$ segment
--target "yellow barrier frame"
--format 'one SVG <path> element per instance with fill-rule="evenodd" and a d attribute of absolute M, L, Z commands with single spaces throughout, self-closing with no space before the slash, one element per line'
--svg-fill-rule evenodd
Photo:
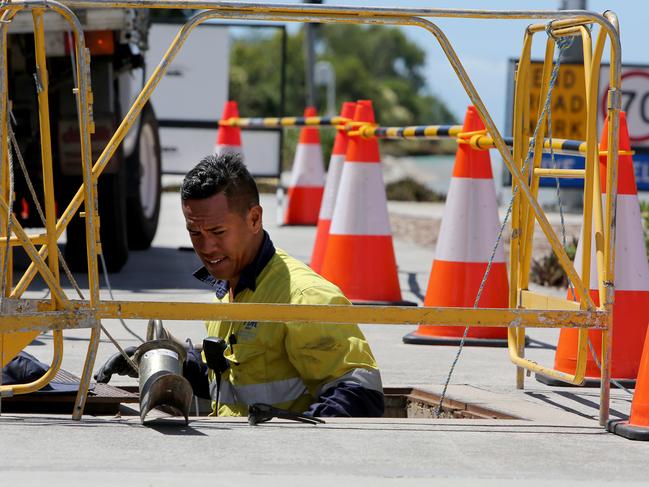
<path fill-rule="evenodd" d="M 47 248 L 55 248 L 60 235 L 56 229 L 65 227 L 74 213 L 66 220 L 56 221 L 50 127 L 49 120 L 48 80 L 45 53 L 44 13 L 49 10 L 54 11 L 66 20 L 73 34 L 76 71 L 76 96 L 80 135 L 82 170 L 84 185 L 79 191 L 79 204 L 83 201 L 86 217 L 88 272 L 90 294 L 89 307 L 96 307 L 99 300 L 99 285 L 96 261 L 98 249 L 98 233 L 96 197 L 96 178 L 93 179 L 90 146 L 90 132 L 94 129 L 91 115 L 92 95 L 90 88 L 90 54 L 85 45 L 82 26 L 75 14 L 67 6 L 54 2 L 26 2 L 22 5 L 1 5 L 0 34 L 2 42 L 0 49 L 0 137 L 2 141 L 2 178 L 0 182 L 0 215 L 2 222 L 0 245 L 0 265 L 4 266 L 5 260 L 12 261 L 12 245 L 5 251 L 7 241 L 6 222 L 10 217 L 13 232 L 32 262 L 29 267 L 32 271 L 30 282 L 38 270 L 50 289 L 52 298 L 46 307 L 48 311 L 55 314 L 69 312 L 74 308 L 62 290 L 59 278 L 58 252 L 53 252 L 48 257 Z M 36 78 L 38 97 L 43 177 L 46 237 L 28 235 L 18 222 L 9 207 L 8 132 L 9 105 L 8 100 L 7 51 L 7 34 L 11 21 L 19 11 L 29 9 L 33 18 L 36 61 Z M 53 330 L 54 346 L 52 362 L 47 372 L 40 378 L 28 384 L 0 386 L 0 395 L 24 394 L 36 391 L 46 385 L 54 378 L 60 367 L 63 355 L 63 343 L 62 328 Z M 92 329 L 88 352 L 73 415 L 80 418 L 84 407 L 100 336 L 98 319 L 84 320 L 84 325 Z M 23 303 L 13 302 L 3 295 L 2 310 L 3 317 L 21 319 Z M 26 288 L 13 288 L 13 272 L 9 271 L 5 278 L 6 293 L 9 298 L 19 297 Z M 4 350 L 0 350 L 0 364 L 4 356 Z M 35 244 L 42 244 L 40 251 L 36 251 Z"/>
<path fill-rule="evenodd" d="M 586 283 L 590 283 L 591 241 L 593 216 L 595 222 L 596 242 L 603 242 L 604 237 L 599 178 L 599 155 L 596 130 L 597 104 L 599 73 L 605 38 L 600 30 L 594 53 L 592 47 L 591 32 L 583 25 L 575 25 L 567 27 L 558 26 L 547 39 L 545 60 L 543 70 L 541 93 L 547 93 L 553 62 L 555 42 L 555 37 L 579 35 L 582 39 L 585 73 L 587 124 L 587 139 L 585 143 L 585 170 L 567 171 L 540 168 L 546 122 L 542 120 L 537 134 L 530 169 L 532 194 L 537 197 L 540 178 L 546 176 L 575 176 L 584 178 L 584 194 L 583 219 L 582 246 L 581 279 Z M 539 295 L 528 290 L 535 219 L 530 218 L 530 206 L 517 195 L 512 209 L 512 241 L 510 247 L 510 305 L 524 308 L 538 306 Z M 525 33 L 524 44 L 517 71 L 516 88 L 514 107 L 514 158 L 521 171 L 528 156 L 528 147 L 523 142 L 529 139 L 529 73 L 531 66 L 530 56 L 533 35 L 546 29 L 546 25 L 538 24 L 529 27 Z M 523 369 L 535 372 L 576 385 L 583 384 L 588 354 L 588 330 L 582 328 L 579 332 L 576 371 L 571 374 L 545 367 L 524 358 L 524 328 L 510 329 L 508 336 L 510 358 L 517 366 L 517 388 L 523 388 Z M 605 282 L 609 282 L 604 264 L 603 248 L 599 247 L 597 253 L 600 303 L 604 303 L 603 308 L 613 305 L 607 299 Z M 578 303 L 567 300 L 555 300 L 554 306 L 570 309 L 578 305 L 582 310 L 594 306 L 589 296 Z M 608 351 L 606 346 L 610 329 L 604 332 L 602 352 L 603 363 L 607 363 Z M 590 293 L 577 284 L 577 296 L 583 296 Z M 607 368 L 602 368 L 602 383 L 609 380 Z M 540 103 L 536 120 L 542 116 L 542 107 Z M 558 256 L 557 249 L 553 244 L 553 250 Z"/>
<path fill-rule="evenodd" d="M 81 132 L 84 183 L 54 226 L 52 214 L 48 213 L 46 244 L 41 236 L 29 237 L 11 214 L 15 237 L 27 251 L 32 263 L 2 303 L 0 333 L 91 327 L 92 331 L 73 418 L 81 419 L 99 339 L 99 319 L 116 317 L 150 319 L 215 320 L 219 319 L 343 323 L 353 322 L 385 324 L 433 323 L 458 326 L 506 326 L 516 338 L 515 347 L 519 350 L 524 327 L 572 327 L 610 331 L 612 314 L 616 179 L 618 147 L 618 120 L 620 108 L 620 43 L 616 16 L 610 11 L 602 15 L 584 11 L 492 11 L 478 10 L 373 8 L 309 5 L 277 5 L 196 1 L 150 0 L 115 1 L 111 0 L 16 0 L 0 6 L 2 20 L 9 21 L 20 10 L 34 11 L 35 36 L 42 31 L 40 12 L 50 9 L 62 15 L 69 23 L 74 35 L 77 66 L 77 99 Z M 211 18 L 331 23 L 356 23 L 421 27 L 432 33 L 442 48 L 472 103 L 477 109 L 518 190 L 514 218 L 516 234 L 511 243 L 518 248 L 511 254 L 519 258 L 510 263 L 514 283 L 524 283 L 521 271 L 525 269 L 520 243 L 527 244 L 527 237 L 521 234 L 524 214 L 528 220 L 536 219 L 580 296 L 579 310 L 566 305 L 563 300 L 540 296 L 518 300 L 523 290 L 513 285 L 509 309 L 435 308 L 324 306 L 136 302 L 103 302 L 99 300 L 96 255 L 100 251 L 95 199 L 97 180 L 194 27 Z M 602 42 L 608 37 L 611 44 L 611 77 L 609 95 L 608 196 L 603 237 L 604 289 L 604 306 L 596 309 L 583 282 L 579 277 L 547 219 L 520 165 L 522 146 L 515 143 L 514 153 L 510 152 L 444 32 L 427 17 L 481 19 L 551 19 L 554 35 L 569 35 L 569 31 L 589 24 L 599 25 Z M 206 9 L 193 17 L 182 27 L 102 153 L 90 170 L 91 95 L 87 78 L 90 57 L 84 46 L 80 23 L 71 10 L 91 8 L 151 8 Z M 53 270 L 56 257 L 44 260 L 83 202 L 85 206 L 90 294 L 90 301 L 71 301 L 67 299 Z M 0 196 L 0 217 L 9 217 L 6 164 L 8 99 L 6 38 L 8 23 L 1 23 L 3 47 L 0 51 L 0 129 L 3 169 Z M 603 426 L 608 418 L 610 333 L 607 334 L 602 372 L 602 393 L 600 397 L 600 422 Z M 37 273 L 41 273 L 52 293 L 52 301 L 19 299 Z M 0 394 L 24 393 L 20 386 L 1 386 Z M 588 164 L 586 176 L 592 194 L 595 168 Z M 47 109 L 46 96 L 39 97 L 40 115 L 43 119 Z M 3 234 L 0 243 L 3 252 L 9 236 Z M 49 381 L 52 374 L 48 374 L 38 384 Z M 43 245 L 37 252 L 33 244 L 37 242 Z M 45 49 L 38 41 L 35 49 Z M 531 364 L 520 362 L 518 366 L 527 367 Z M 1 259 L 12 257 L 1 253 Z"/>

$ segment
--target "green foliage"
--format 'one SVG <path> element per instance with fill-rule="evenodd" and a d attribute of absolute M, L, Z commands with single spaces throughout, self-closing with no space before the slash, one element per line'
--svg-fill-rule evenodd
<path fill-rule="evenodd" d="M 643 200 L 640 204 L 641 215 L 643 224 L 643 229 L 645 242 L 646 252 L 649 259 L 649 202 Z"/>
<path fill-rule="evenodd" d="M 394 182 L 390 183 L 386 185 L 386 194 L 388 200 L 426 202 L 441 202 L 445 201 L 445 196 L 435 192 L 410 177 Z"/>
<path fill-rule="evenodd" d="M 422 71 L 425 61 L 425 53 L 420 47 L 408 40 L 400 29 L 380 26 L 340 25 L 320 25 L 317 30 L 317 58 L 332 63 L 336 76 L 336 107 L 340 106 L 342 102 L 360 99 L 372 99 L 376 118 L 383 125 L 397 125 L 453 123 L 456 119 L 443 102 L 431 94 L 426 84 Z M 282 33 L 270 33 L 258 30 L 247 36 L 235 39 L 232 43 L 230 73 L 230 98 L 238 101 L 241 116 L 262 116 L 297 115 L 303 112 L 306 98 L 303 29 L 287 35 L 286 78 L 286 96 L 284 113 L 280 113 L 281 51 Z M 292 130 L 285 132 L 285 164 L 290 164 L 294 148 Z M 318 100 L 324 100 L 324 91 L 318 94 Z M 326 137 L 333 139 L 334 134 L 332 130 Z M 323 140 L 323 147 L 330 146 Z"/>
<path fill-rule="evenodd" d="M 418 46 L 407 39 L 402 30 L 395 28 L 379 26 L 362 26 L 347 24 L 324 25 L 320 32 L 321 52 L 320 58 L 330 62 L 335 69 L 337 80 L 338 103 L 345 100 L 371 99 L 374 104 L 377 120 L 384 125 L 431 124 L 453 122 L 454 117 L 442 102 L 429 93 L 424 76 L 421 71 L 425 63 L 425 52 Z"/>
<path fill-rule="evenodd" d="M 561 266 L 557 257 L 553 250 L 539 260 L 533 259 L 531 270 L 531 280 L 537 284 L 558 287 L 567 287 L 568 283 L 567 275 Z M 571 261 L 574 260 L 578 243 L 577 239 L 573 237 L 572 241 L 566 246 L 566 252 Z"/>
<path fill-rule="evenodd" d="M 532 264 L 531 274 L 531 278 L 533 282 L 543 285 L 556 286 L 567 286 L 567 277 L 561 267 L 555 254 L 551 251 L 550 253 L 539 260 L 534 260 Z M 649 201 L 640 202 L 640 207 L 647 258 L 649 258 Z M 577 241 L 574 237 L 572 243 L 568 246 L 566 250 L 571 260 L 574 260 L 576 249 Z"/>
<path fill-rule="evenodd" d="M 455 119 L 446 106 L 429 92 L 422 71 L 425 61 L 425 53 L 420 47 L 408 40 L 400 29 L 380 26 L 340 25 L 321 25 L 318 30 L 318 60 L 325 60 L 331 63 L 336 73 L 337 107 L 344 101 L 360 99 L 370 99 L 374 102 L 376 117 L 385 125 L 453 123 Z M 253 116 L 278 116 L 280 107 L 281 51 L 281 32 L 270 35 L 262 32 L 255 32 L 251 35 L 235 40 L 232 45 L 230 73 L 230 97 L 238 101 L 242 114 Z M 305 71 L 303 51 L 303 30 L 287 35 L 286 96 L 285 115 L 302 113 L 305 102 Z"/>

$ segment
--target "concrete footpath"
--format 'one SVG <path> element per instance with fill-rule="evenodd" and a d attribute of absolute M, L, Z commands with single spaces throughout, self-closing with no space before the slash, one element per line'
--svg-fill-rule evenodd
<path fill-rule="evenodd" d="M 229 481 L 241 485 L 423 485 L 435 480 L 438 485 L 599 485 L 646 485 L 649 480 L 649 443 L 634 442 L 606 433 L 598 424 L 598 389 L 552 388 L 527 377 L 524 391 L 515 389 L 515 371 L 504 348 L 465 348 L 452 378 L 448 397 L 501 412 L 519 419 L 495 420 L 442 419 L 330 419 L 326 424 L 313 426 L 276 420 L 253 428 L 244 419 L 192 418 L 188 428 L 162 423 L 145 428 L 135 416 L 85 417 L 81 423 L 71 421 L 70 416 L 7 414 L 0 416 L 0 486 L 14 483 L 58 485 L 177 485 L 208 481 L 217 486 Z M 210 301 L 210 291 L 190 276 L 198 262 L 190 248 L 176 193 L 164 193 L 161 226 L 151 250 L 133 253 L 124 271 L 110 276 L 115 299 L 186 301 Z M 416 326 L 362 326 L 380 365 L 385 387 L 412 386 L 439 394 L 458 348 L 402 344 L 402 337 Z M 404 299 L 422 303 L 434 249 L 395 239 L 399 275 Z M 315 232 L 313 227 L 277 227 L 274 197 L 264 196 L 265 224 L 275 243 L 301 260 L 309 260 Z M 529 330 L 528 358 L 552 366 L 558 330 Z M 89 333 L 83 330 L 66 332 L 64 368 L 80 375 Z M 174 334 L 200 342 L 205 334 L 202 323 L 175 322 L 166 324 Z M 621 419 L 629 413 L 631 397 L 623 391 L 613 390 L 610 416 Z M 114 319 L 104 323 L 124 347 L 140 342 Z M 51 358 L 51 335 L 43 335 L 29 350 L 45 362 Z M 427 206 L 402 204 L 391 206 L 393 212 L 425 217 Z M 115 352 L 108 339 L 102 339 L 96 368 Z M 38 281 L 30 288 L 29 297 L 46 297 L 46 289 Z M 131 330 L 143 337 L 145 322 L 128 321 Z M 135 379 L 119 378 L 114 384 L 135 384 Z M 107 290 L 101 295 L 110 300 Z"/>

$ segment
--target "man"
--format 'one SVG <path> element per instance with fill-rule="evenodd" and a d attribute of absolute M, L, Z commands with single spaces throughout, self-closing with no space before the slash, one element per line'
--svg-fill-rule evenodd
<path fill-rule="evenodd" d="M 338 416 L 369 417 L 383 415 L 384 401 L 380 375 L 370 348 L 358 326 L 354 324 L 285 323 L 213 321 L 206 323 L 208 336 L 219 337 L 228 345 L 223 353 L 228 368 L 221 374 L 218 404 L 213 405 L 218 416 L 248 415 L 248 406 L 259 403 L 313 416 Z M 339 289 L 306 266 L 275 247 L 262 225 L 262 209 L 256 183 L 237 154 L 206 157 L 186 175 L 181 188 L 182 209 L 193 247 L 204 265 L 193 275 L 214 289 L 218 302 L 229 303 L 350 304 Z M 207 396 L 206 366 L 191 352 L 183 374 L 191 381 L 196 395 Z M 216 397 L 214 372 L 210 371 L 212 399 Z"/>
<path fill-rule="evenodd" d="M 358 326 L 309 323 L 222 322 L 206 322 L 208 336 L 222 337 L 228 345 L 224 353 L 230 368 L 223 373 L 218 408 L 218 415 L 246 415 L 250 404 L 265 403 L 295 412 L 306 412 L 314 416 L 380 416 L 383 412 L 383 396 L 380 375 L 370 348 Z M 247 303 L 332 304 L 350 304 L 339 289 L 306 266 L 275 247 L 262 225 L 262 209 L 256 183 L 237 154 L 226 154 L 219 156 L 208 156 L 187 174 L 181 188 L 182 209 L 193 246 L 204 267 L 195 272 L 195 276 L 214 288 L 218 300 L 222 302 Z"/>

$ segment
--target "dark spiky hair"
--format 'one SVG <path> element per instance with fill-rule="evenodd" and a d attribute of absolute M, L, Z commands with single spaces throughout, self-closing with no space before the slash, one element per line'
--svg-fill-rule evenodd
<path fill-rule="evenodd" d="M 192 169 L 186 174 L 181 187 L 181 201 L 196 199 L 205 199 L 220 193 L 224 193 L 228 201 L 228 206 L 233 210 L 237 210 L 243 214 L 252 207 L 259 204 L 259 196 L 258 189 L 254 180 L 244 164 L 240 155 L 235 153 L 227 153 L 219 155 L 209 155 L 205 157 Z"/>

